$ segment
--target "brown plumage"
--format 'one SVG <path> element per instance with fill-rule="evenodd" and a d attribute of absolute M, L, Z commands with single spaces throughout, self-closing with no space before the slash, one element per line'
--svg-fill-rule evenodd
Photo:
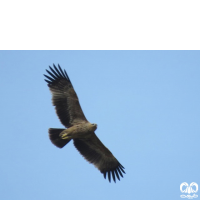
<path fill-rule="evenodd" d="M 72 138 L 77 149 L 85 158 L 87 160 L 92 163 L 104 174 L 105 179 L 107 175 L 110 182 L 111 180 L 111 175 L 115 183 L 116 179 L 120 180 L 120 176 L 123 178 L 124 168 L 107 148 L 103 144 L 99 139 L 94 132 L 98 126 L 96 124 L 92 124 L 88 122 L 80 106 L 78 98 L 70 80 L 65 70 L 63 71 L 58 64 L 58 68 L 53 64 L 54 68 L 50 67 L 50 71 L 46 70 L 49 75 L 43 75 L 48 79 L 45 79 L 52 94 L 52 100 L 54 107 L 55 105 L 56 112 L 61 122 L 67 129 L 63 129 L 49 128 L 49 138 L 53 144 L 60 148 L 64 147 Z"/>

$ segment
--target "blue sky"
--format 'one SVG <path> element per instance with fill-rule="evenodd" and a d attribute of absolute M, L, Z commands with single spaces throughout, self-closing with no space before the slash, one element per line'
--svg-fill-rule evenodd
<path fill-rule="evenodd" d="M 1 173 L 0 182 L 0 199 L 41 200 L 91 199 L 100 200 L 105 199 L 126 200 L 167 199 L 173 200 L 181 199 L 180 185 L 183 181 L 189 183 L 194 182 L 200 185 L 200 163 L 199 159 L 200 149 L 200 51 L 0 51 L 1 119 L 0 157 L 1 161 L 0 169 Z M 67 72 L 78 95 L 83 110 L 88 120 L 92 123 L 98 123 L 98 128 L 95 132 L 102 142 L 106 145 L 125 168 L 126 174 L 118 183 L 109 183 L 97 169 L 86 161 L 75 148 L 72 142 L 60 150 L 52 145 L 48 137 L 48 128 L 63 128 L 51 103 L 51 95 L 43 76 L 45 70 L 54 63 L 62 66 Z"/>

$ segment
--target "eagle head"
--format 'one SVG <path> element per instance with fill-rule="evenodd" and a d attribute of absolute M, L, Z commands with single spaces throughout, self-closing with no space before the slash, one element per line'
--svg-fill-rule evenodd
<path fill-rule="evenodd" d="M 95 131 L 97 128 L 97 124 L 93 123 L 90 123 L 89 128 L 91 131 Z"/>

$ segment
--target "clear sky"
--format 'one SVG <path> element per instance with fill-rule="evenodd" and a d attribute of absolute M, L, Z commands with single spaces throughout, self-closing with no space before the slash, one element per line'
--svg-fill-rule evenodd
<path fill-rule="evenodd" d="M 200 185 L 200 88 L 200 51 L 0 51 L 1 118 L 0 161 L 0 199 L 5 200 L 64 200 L 68 199 L 95 200 L 108 200 L 112 199 L 119 200 L 140 200 L 153 199 L 174 200 L 181 199 L 180 185 L 183 181 L 189 183 L 194 182 Z M 45 70 L 54 63 L 62 66 L 67 72 L 78 95 L 83 110 L 89 122 L 98 124 L 97 135 L 100 139 L 111 151 L 125 168 L 126 173 L 120 181 L 109 183 L 97 169 L 80 155 L 71 142 L 61 150 L 56 147 L 48 139 L 48 128 L 63 128 L 56 114 L 51 102 L 51 95 L 43 76 Z"/>

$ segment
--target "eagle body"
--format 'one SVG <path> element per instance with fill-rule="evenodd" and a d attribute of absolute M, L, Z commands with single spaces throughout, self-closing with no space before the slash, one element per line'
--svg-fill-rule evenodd
<path fill-rule="evenodd" d="M 49 75 L 43 75 L 48 79 L 45 79 L 52 94 L 52 102 L 55 107 L 56 112 L 62 124 L 66 127 L 65 129 L 57 128 L 49 128 L 49 137 L 52 143 L 59 148 L 63 148 L 66 144 L 72 140 L 76 148 L 84 158 L 98 168 L 104 176 L 104 178 L 108 177 L 109 183 L 111 180 L 111 176 L 115 183 L 116 179 L 120 180 L 120 176 L 123 177 L 123 173 L 125 173 L 124 168 L 119 162 L 113 155 L 110 151 L 99 139 L 94 132 L 97 128 L 97 124 L 91 123 L 87 120 L 81 108 L 77 95 L 69 78 L 65 70 L 62 70 L 58 64 L 58 68 L 53 64 L 53 68 L 49 66 L 50 70 L 46 70 Z"/>
<path fill-rule="evenodd" d="M 92 124 L 88 122 L 84 123 L 81 123 L 77 125 L 75 125 L 67 129 L 66 129 L 60 133 L 60 138 L 64 139 L 68 139 L 87 138 L 91 137 L 94 133 L 94 132 L 97 128 L 97 125 L 96 124 Z"/>

